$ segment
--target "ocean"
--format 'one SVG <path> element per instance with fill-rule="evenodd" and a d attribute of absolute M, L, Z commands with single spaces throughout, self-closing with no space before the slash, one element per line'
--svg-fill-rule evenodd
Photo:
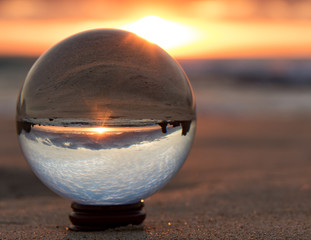
<path fill-rule="evenodd" d="M 198 115 L 208 116 L 221 115 L 238 116 L 242 115 L 247 116 L 251 115 L 260 116 L 264 116 L 274 114 L 290 116 L 291 115 L 300 115 L 302 116 L 311 114 L 311 59 L 180 59 L 178 61 L 188 76 L 193 88 L 196 99 L 197 111 Z M 18 57 L 0 57 L 0 116 L 14 118 L 17 98 L 20 88 L 28 72 L 36 58 Z"/>

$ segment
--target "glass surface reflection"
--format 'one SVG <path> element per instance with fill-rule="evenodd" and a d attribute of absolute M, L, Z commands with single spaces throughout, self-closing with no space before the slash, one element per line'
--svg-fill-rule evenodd
<path fill-rule="evenodd" d="M 44 183 L 57 193 L 76 202 L 87 205 L 110 205 L 135 203 L 149 196 L 167 183 L 181 167 L 189 152 L 194 137 L 196 113 L 194 97 L 189 80 L 177 62 L 162 49 L 132 33 L 114 29 L 97 29 L 76 34 L 58 43 L 39 58 L 28 73 L 18 98 L 16 119 L 17 131 L 22 149 L 26 158 L 33 170 Z"/>
<path fill-rule="evenodd" d="M 24 153 L 36 175 L 48 186 L 59 194 L 82 204 L 102 205 L 125 204 L 134 203 L 150 195 L 159 189 L 173 177 L 183 164 L 190 149 L 195 129 L 195 121 L 191 122 L 187 134 L 183 134 L 182 124 L 174 122 L 168 123 L 163 134 L 163 122 L 150 120 L 129 122 L 122 121 L 123 126 L 119 121 L 111 121 L 109 126 L 94 126 L 95 122 L 84 122 L 79 126 L 68 122 L 61 127 L 60 123 L 45 125 L 49 120 L 33 120 L 30 130 L 21 129 L 19 139 Z"/>

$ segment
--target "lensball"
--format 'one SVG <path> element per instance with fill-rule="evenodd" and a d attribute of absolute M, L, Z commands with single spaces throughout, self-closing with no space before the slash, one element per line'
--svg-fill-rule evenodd
<path fill-rule="evenodd" d="M 99 29 L 84 32 L 74 35 L 62 41 L 43 54 L 35 63 L 27 75 L 18 98 L 16 119 L 18 136 L 23 153 L 34 172 L 48 187 L 60 195 L 81 204 L 90 205 L 117 205 L 134 203 L 151 195 L 165 185 L 177 172 L 182 166 L 189 152 L 194 138 L 196 121 L 195 103 L 191 86 L 187 77 L 179 64 L 162 49 L 156 45 L 132 33 L 120 30 L 108 29 Z"/>

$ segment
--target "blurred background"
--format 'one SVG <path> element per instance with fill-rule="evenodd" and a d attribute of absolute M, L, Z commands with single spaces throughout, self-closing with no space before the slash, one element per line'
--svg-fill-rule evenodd
<path fill-rule="evenodd" d="M 233 239 L 310 239 L 311 233 L 311 177 L 310 172 L 311 154 L 310 150 L 311 100 L 311 0 L 207 0 L 203 1 L 161 0 L 140 1 L 80 0 L 0 0 L 0 206 L 0 238 L 6 235 L 11 239 L 78 239 L 76 235 L 65 230 L 68 224 L 69 202 L 55 197 L 32 173 L 18 148 L 14 119 L 18 92 L 30 68 L 39 55 L 63 39 L 78 32 L 96 28 L 117 28 L 132 31 L 161 46 L 181 64 L 190 79 L 196 97 L 198 117 L 197 134 L 189 157 L 179 174 L 162 190 L 146 201 L 148 216 L 143 230 L 127 233 L 135 239 L 175 239 L 179 238 L 188 239 Z M 104 233 L 109 239 L 120 238 L 121 231 Z"/>
<path fill-rule="evenodd" d="M 307 0 L 217 0 L 195 1 L 128 1 L 70 0 L 0 0 L 0 115 L 14 117 L 16 98 L 20 87 L 29 69 L 39 55 L 64 38 L 81 31 L 97 28 L 118 28 L 132 31 L 161 46 L 177 59 L 187 74 L 193 86 L 197 101 L 198 114 L 206 116 L 213 115 L 258 115 L 263 116 L 267 114 L 290 115 L 310 115 L 311 109 L 311 2 Z"/>

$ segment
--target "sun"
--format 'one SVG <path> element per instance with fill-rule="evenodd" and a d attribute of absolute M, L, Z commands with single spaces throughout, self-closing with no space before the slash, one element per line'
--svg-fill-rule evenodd
<path fill-rule="evenodd" d="M 182 46 L 186 45 L 194 41 L 196 37 L 195 31 L 188 26 L 183 24 L 171 21 L 155 16 L 147 16 L 135 22 L 121 27 L 121 29 L 133 32 L 149 41 L 153 42 L 166 50 L 168 50 Z"/>
<path fill-rule="evenodd" d="M 108 131 L 108 129 L 104 127 L 98 127 L 94 128 L 91 128 L 90 131 L 98 134 L 102 134 Z"/>

